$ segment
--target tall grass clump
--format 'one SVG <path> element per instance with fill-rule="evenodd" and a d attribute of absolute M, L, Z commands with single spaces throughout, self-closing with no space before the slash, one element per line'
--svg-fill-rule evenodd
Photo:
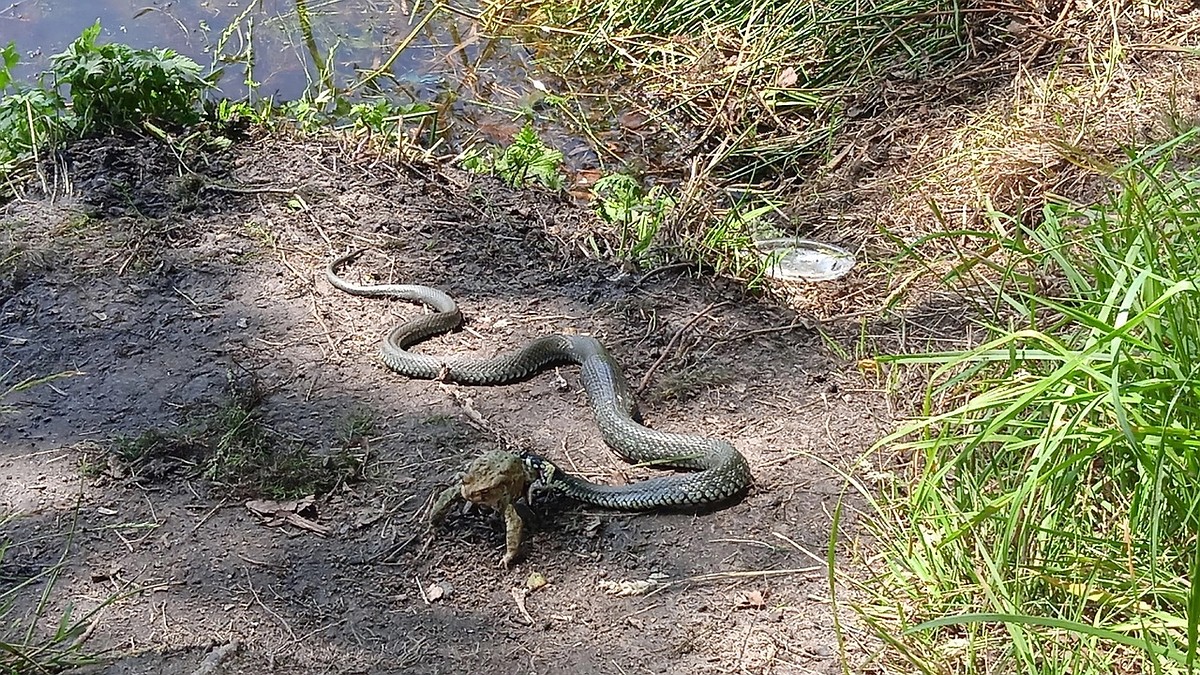
<path fill-rule="evenodd" d="M 893 358 L 898 363 L 934 367 L 922 417 L 884 440 L 912 453 L 916 481 L 876 504 L 875 521 L 882 549 L 861 615 L 910 667 L 930 673 L 1176 673 L 1195 669 L 1200 618 L 1200 235 L 1200 171 L 1180 168 L 1179 148 L 1196 146 L 1197 129 L 1113 172 L 1116 188 L 1106 203 L 1086 208 L 1063 204 L 1046 206 L 1041 224 L 1025 228 L 1015 224 L 997 241 L 1012 253 L 1013 261 L 990 277 L 1010 323 L 984 344 L 968 351 Z"/>
<path fill-rule="evenodd" d="M 717 3 L 694 0 L 655 0 L 651 2 L 551 0 L 485 0 L 483 18 L 489 30 L 525 37 L 537 48 L 539 66 L 556 73 L 565 86 L 559 106 L 593 138 L 610 131 L 620 137 L 625 112 L 649 121 L 634 134 L 642 138 L 644 155 L 653 162 L 654 185 L 663 185 L 674 208 L 655 230 L 651 241 L 632 246 L 630 259 L 648 259 L 641 252 L 657 248 L 682 252 L 683 258 L 727 274 L 741 267 L 751 279 L 762 272 L 752 249 L 752 235 L 736 226 L 758 207 L 785 200 L 788 184 L 808 166 L 830 159 L 836 135 L 850 116 L 871 116 L 883 81 L 916 79 L 958 66 L 970 47 L 964 11 L 955 0 L 825 0 L 818 2 L 739 0 Z M 785 222 L 766 234 L 791 234 Z M 720 236 L 737 228 L 739 236 Z"/>
<path fill-rule="evenodd" d="M 582 81 L 622 96 L 624 105 L 642 108 L 654 119 L 675 121 L 691 129 L 677 132 L 709 159 L 715 159 L 724 175 L 738 180 L 787 169 L 795 159 L 821 154 L 845 115 L 849 97 L 865 93 L 861 87 L 886 75 L 922 76 L 958 59 L 968 46 L 960 3 L 949 0 L 826 0 L 820 3 L 750 0 L 715 3 L 698 0 L 656 0 L 652 2 L 547 0 L 488 0 L 485 15 L 499 28 L 539 28 L 539 43 L 547 33 L 558 37 L 561 48 L 543 52 L 542 64 L 556 69 L 569 81 Z"/>

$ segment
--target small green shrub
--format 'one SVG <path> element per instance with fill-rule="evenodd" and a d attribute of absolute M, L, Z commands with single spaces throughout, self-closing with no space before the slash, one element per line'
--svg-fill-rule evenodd
<path fill-rule="evenodd" d="M 465 168 L 478 173 L 490 173 L 499 177 L 512 187 L 521 187 L 536 183 L 557 191 L 564 187 L 564 177 L 560 170 L 563 159 L 562 153 L 544 144 L 529 123 L 513 136 L 512 143 L 502 151 L 478 152 L 469 153 L 462 161 Z"/>
<path fill-rule="evenodd" d="M 200 121 L 199 103 L 202 93 L 212 85 L 201 73 L 201 67 L 193 61 L 168 49 L 141 50 L 117 43 L 96 44 L 102 26 L 97 22 L 88 28 L 63 52 L 52 57 L 52 70 L 59 84 L 70 87 L 71 107 L 80 133 L 138 128 L 148 122 L 157 126 L 184 127 Z"/>
<path fill-rule="evenodd" d="M 676 200 L 658 184 L 645 191 L 636 179 L 626 174 L 611 174 L 598 179 L 592 188 L 596 212 L 601 218 L 617 227 L 619 231 L 619 255 L 636 261 L 647 255 L 664 223 L 676 205 Z"/>

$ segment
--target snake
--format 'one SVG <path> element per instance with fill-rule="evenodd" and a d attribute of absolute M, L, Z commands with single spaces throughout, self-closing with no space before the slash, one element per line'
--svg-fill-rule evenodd
<path fill-rule="evenodd" d="M 565 471 L 545 457 L 526 451 L 521 455 L 544 487 L 583 503 L 616 510 L 641 511 L 665 508 L 707 507 L 724 503 L 744 492 L 751 484 L 751 472 L 745 457 L 726 440 L 651 429 L 641 424 L 637 405 L 619 365 L 598 339 L 585 335 L 551 334 L 535 338 L 517 349 L 488 358 L 430 355 L 409 350 L 427 339 L 452 331 L 462 324 L 463 316 L 453 298 L 437 288 L 412 284 L 358 285 L 338 276 L 339 269 L 356 259 L 364 250 L 355 250 L 329 261 L 326 271 L 327 280 L 336 289 L 355 296 L 398 299 L 421 303 L 433 311 L 401 322 L 391 328 L 382 341 L 379 355 L 386 368 L 408 378 L 478 386 L 500 385 L 523 381 L 551 367 L 579 365 L 581 381 L 603 441 L 628 463 L 683 471 L 621 485 L 597 484 Z"/>

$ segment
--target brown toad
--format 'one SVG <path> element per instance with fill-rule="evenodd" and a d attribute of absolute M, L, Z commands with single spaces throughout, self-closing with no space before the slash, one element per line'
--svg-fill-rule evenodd
<path fill-rule="evenodd" d="M 514 505 L 536 479 L 535 474 L 521 457 L 511 452 L 497 450 L 488 452 L 475 459 L 461 477 L 458 485 L 452 486 L 441 492 L 435 500 L 430 515 L 430 525 L 437 525 L 443 520 L 453 503 L 461 499 L 473 504 L 486 506 L 503 514 L 506 528 L 506 552 L 502 561 L 505 566 L 510 566 L 518 554 L 523 527 L 523 522 Z"/>

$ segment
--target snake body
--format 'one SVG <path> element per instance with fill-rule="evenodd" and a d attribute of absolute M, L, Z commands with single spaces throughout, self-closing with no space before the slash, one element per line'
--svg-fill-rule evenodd
<path fill-rule="evenodd" d="M 568 473 L 546 458 L 528 453 L 526 460 L 546 486 L 574 499 L 602 507 L 627 510 L 701 506 L 724 502 L 745 490 L 752 480 L 746 459 L 727 441 L 694 435 L 664 432 L 647 428 L 636 421 L 636 404 L 618 364 L 599 341 L 589 336 L 553 334 L 534 339 L 521 348 L 486 359 L 418 354 L 408 350 L 415 344 L 458 327 L 463 317 L 454 300 L 446 293 L 427 286 L 403 284 L 357 285 L 338 277 L 338 269 L 362 253 L 357 250 L 330 261 L 326 271 L 331 286 L 356 296 L 402 299 L 422 303 L 435 311 L 393 326 L 383 341 L 380 358 L 389 369 L 409 378 L 446 381 L 467 385 L 497 385 L 524 380 L 547 368 L 575 363 L 581 368 L 581 379 L 604 442 L 627 461 L 691 472 L 659 477 L 620 486 L 597 484 Z"/>

